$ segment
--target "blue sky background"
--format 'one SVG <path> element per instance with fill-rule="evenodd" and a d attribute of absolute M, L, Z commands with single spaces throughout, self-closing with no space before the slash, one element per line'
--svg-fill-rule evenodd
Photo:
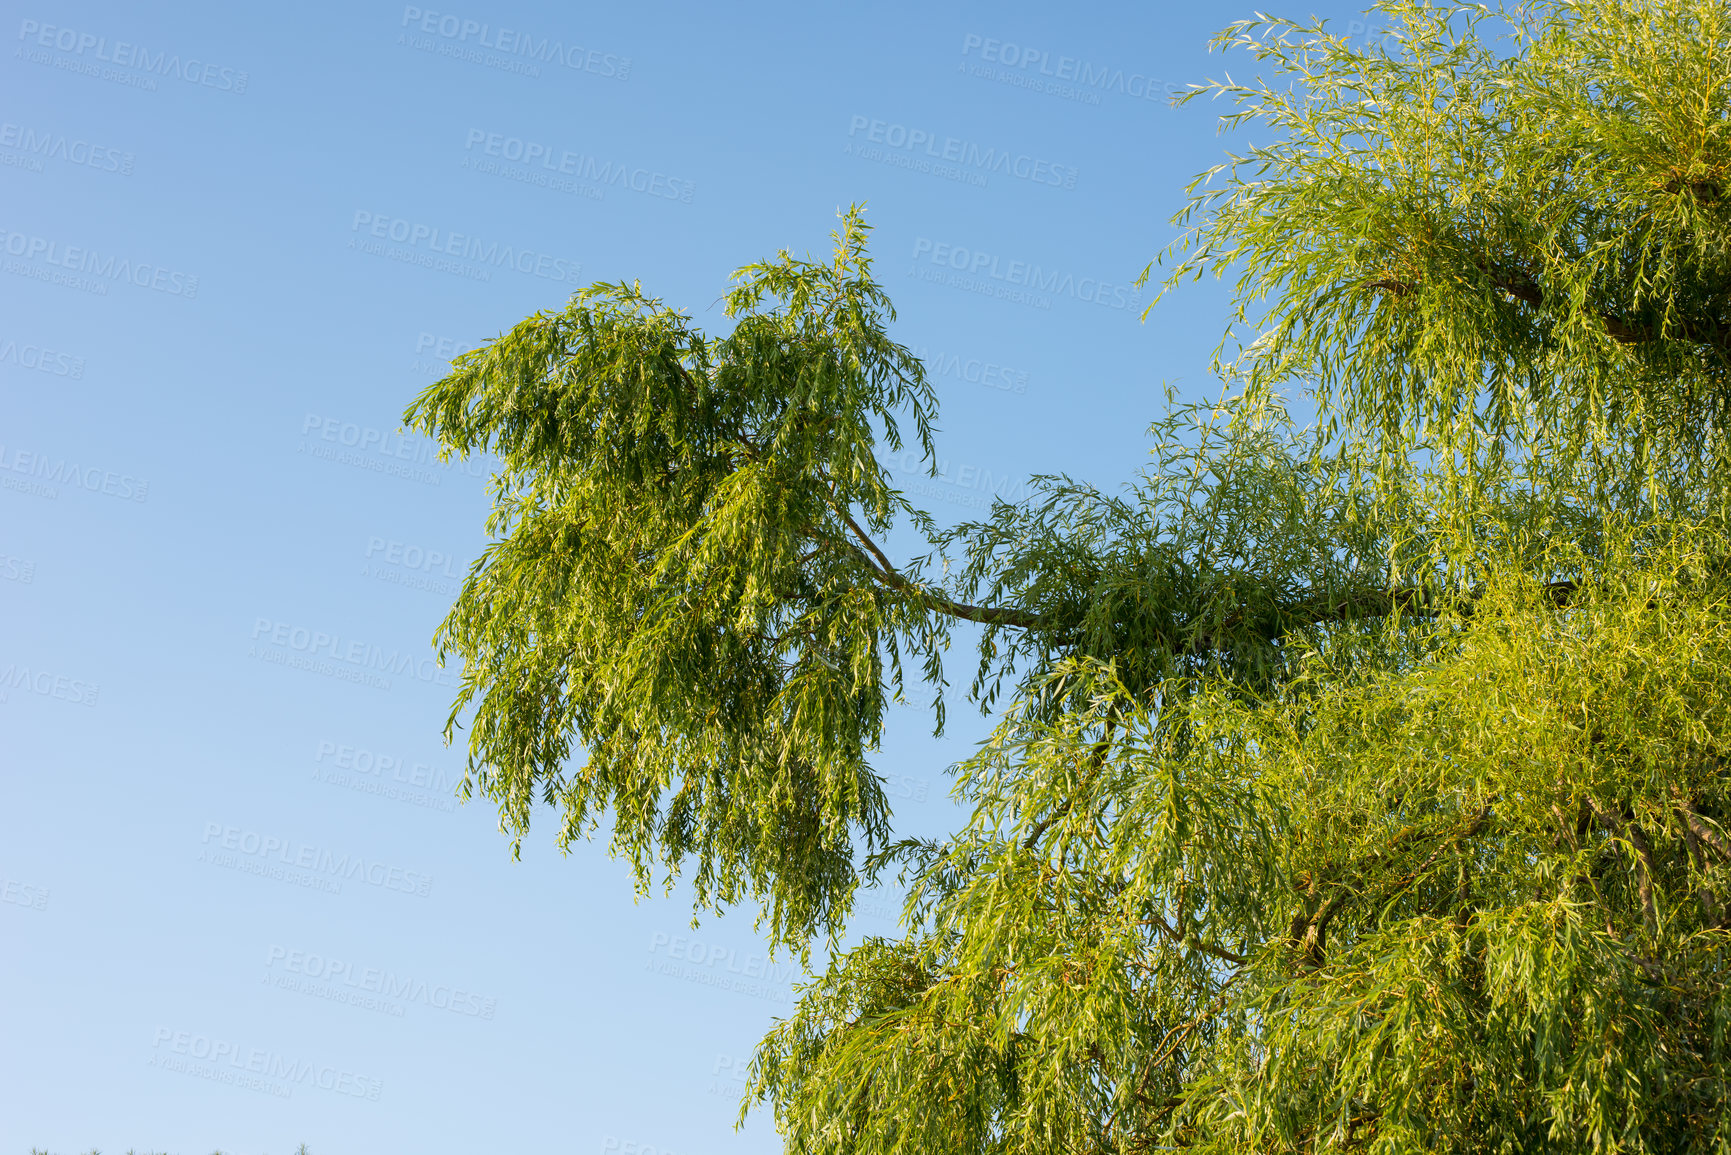
<path fill-rule="evenodd" d="M 268 1153 L 547 1151 L 665 1155 L 779 1150 L 767 1112 L 732 1130 L 745 1064 L 798 978 L 785 959 L 769 965 L 746 910 L 690 928 L 686 893 L 634 901 L 626 868 L 592 845 L 562 857 L 539 829 L 514 863 L 488 804 L 452 801 L 461 755 L 440 745 L 451 676 L 430 666 L 429 638 L 483 539 L 484 469 L 441 465 L 396 427 L 403 408 L 450 357 L 594 280 L 632 279 L 715 327 L 730 270 L 784 248 L 824 253 L 838 207 L 868 201 L 878 270 L 899 308 L 898 337 L 928 355 L 941 402 L 940 479 L 907 479 L 940 520 L 974 516 L 1029 474 L 1064 471 L 1112 487 L 1140 469 L 1166 382 L 1194 400 L 1218 389 L 1207 372 L 1227 303 L 1213 282 L 1185 289 L 1141 324 L 1132 279 L 1167 242 L 1186 180 L 1222 157 L 1214 104 L 1168 105 L 1166 90 L 1249 65 L 1206 55 L 1209 35 L 1251 9 L 1205 5 L 461 4 L 5 5 L 0 31 L 0 638 L 0 1150 Z M 907 708 L 878 758 L 903 833 L 940 833 L 960 825 L 945 772 L 987 728 L 961 710 L 943 741 Z M 920 171 L 909 138 L 1011 152 L 1029 174 Z M 1013 261 L 1059 271 L 1063 292 L 992 296 Z M 866 900 L 857 933 L 893 931 L 892 895 Z M 1345 6 L 1320 12 L 1361 33 L 1363 16 Z M 1086 68 L 1104 87 L 1041 78 Z M 332 887 L 332 858 L 364 864 Z"/>

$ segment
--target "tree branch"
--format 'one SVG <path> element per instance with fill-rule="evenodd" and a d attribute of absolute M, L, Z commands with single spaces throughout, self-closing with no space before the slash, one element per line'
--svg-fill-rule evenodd
<path fill-rule="evenodd" d="M 1674 795 L 1687 827 L 1696 837 L 1710 846 L 1726 859 L 1731 861 L 1731 846 L 1721 834 L 1704 823 L 1680 790 L 1674 790 Z"/>
<path fill-rule="evenodd" d="M 1710 925 L 1725 926 L 1717 899 L 1706 879 L 1709 864 L 1706 853 L 1683 808 L 1679 805 L 1678 812 L 1684 818 L 1683 827 L 1685 852 L 1682 856 L 1687 871 L 1699 870 L 1703 878 L 1695 889 L 1704 917 Z"/>
<path fill-rule="evenodd" d="M 1397 612 L 1417 617 L 1434 617 L 1451 605 L 1469 615 L 1480 593 L 1474 590 L 1461 597 L 1443 598 L 1426 589 L 1410 588 L 1367 592 L 1341 600 L 1309 599 L 1275 611 L 1270 625 L 1284 632 L 1309 626 L 1339 624 L 1366 618 L 1389 616 Z M 1545 597 L 1557 608 L 1566 607 L 1578 591 L 1577 582 L 1555 581 L 1544 586 Z M 1186 653 L 1195 655 L 1218 649 L 1228 649 L 1232 640 L 1223 634 L 1200 635 Z M 1229 630 L 1249 624 L 1243 615 L 1230 615 L 1223 624 Z"/>
<path fill-rule="evenodd" d="M 1247 963 L 1246 957 L 1209 942 L 1194 937 L 1182 935 L 1165 921 L 1157 912 L 1147 919 L 1139 921 L 1139 925 L 1152 925 L 1170 940 L 1188 949 L 1192 949 L 1241 967 Z"/>
<path fill-rule="evenodd" d="M 1621 344 L 1631 345 L 1648 343 L 1662 339 L 1677 339 L 1710 346 L 1722 355 L 1731 354 L 1731 329 L 1723 319 L 1684 319 L 1671 334 L 1660 331 L 1651 326 L 1636 325 L 1609 311 L 1600 310 L 1595 314 L 1608 335 Z M 1547 295 L 1534 278 L 1525 272 L 1495 269 L 1477 261 L 1479 270 L 1489 276 L 1492 287 L 1535 309 L 1542 308 Z M 1380 279 L 1363 283 L 1364 288 L 1383 291 L 1398 299 L 1415 290 L 1417 283 L 1392 279 Z"/>
<path fill-rule="evenodd" d="M 1321 905 L 1295 915 L 1288 933 L 1293 945 L 1301 949 L 1313 966 L 1320 966 L 1325 958 L 1325 940 L 1328 927 L 1333 919 L 1358 892 L 1353 883 L 1393 857 L 1411 842 L 1424 838 L 1434 832 L 1418 827 L 1410 827 L 1400 832 L 1383 848 L 1353 862 L 1302 875 L 1294 881 L 1302 887 L 1309 905 L 1314 903 L 1324 885 L 1335 888 Z M 1464 825 L 1445 835 L 1418 865 L 1375 889 L 1383 893 L 1409 886 L 1425 874 L 1449 848 L 1477 835 L 1487 826 L 1493 814 L 1492 804 L 1486 803 Z"/>
<path fill-rule="evenodd" d="M 901 592 L 912 593 L 930 608 L 954 617 L 992 626 L 1010 626 L 1031 630 L 1051 629 L 1053 623 L 1040 615 L 1012 607 L 981 607 L 957 601 L 909 580 L 897 571 L 886 556 L 844 508 L 834 507 L 842 520 L 864 547 L 856 550 L 873 574 L 882 584 Z"/>
<path fill-rule="evenodd" d="M 1022 843 L 1022 849 L 1031 850 L 1036 846 L 1039 840 L 1052 825 L 1063 817 L 1071 808 L 1073 797 L 1066 797 L 1052 812 L 1035 824 Z"/>
<path fill-rule="evenodd" d="M 1650 932 L 1656 934 L 1658 926 L 1653 887 L 1653 877 L 1656 872 L 1653 862 L 1651 846 L 1639 824 L 1631 820 L 1625 824 L 1623 820 L 1603 807 L 1588 795 L 1587 802 L 1606 830 L 1626 838 L 1636 853 L 1636 876 L 1637 890 L 1642 904 L 1644 920 Z"/>

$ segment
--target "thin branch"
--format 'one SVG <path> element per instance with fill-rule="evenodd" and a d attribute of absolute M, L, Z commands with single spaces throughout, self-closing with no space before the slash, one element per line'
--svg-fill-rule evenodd
<path fill-rule="evenodd" d="M 1309 902 L 1313 902 L 1324 882 L 1336 888 L 1319 908 L 1295 915 L 1288 934 L 1294 946 L 1300 948 L 1313 966 L 1320 966 L 1324 960 L 1327 929 L 1332 920 L 1358 892 L 1352 882 L 1390 859 L 1410 842 L 1426 837 L 1433 832 L 1420 827 L 1412 827 L 1402 831 L 1384 848 L 1343 866 L 1330 866 L 1314 874 L 1306 874 L 1294 881 L 1301 884 Z M 1377 888 L 1384 893 L 1409 886 L 1430 870 L 1445 851 L 1480 833 L 1488 824 L 1493 814 L 1492 804 L 1487 803 L 1462 826 L 1450 833 L 1435 845 L 1428 856 L 1415 867 Z"/>
<path fill-rule="evenodd" d="M 993 626 L 1010 626 L 1031 630 L 1051 629 L 1054 624 L 1042 616 L 1012 607 L 983 607 L 956 601 L 925 586 L 911 581 L 897 571 L 881 550 L 846 511 L 832 503 L 833 507 L 865 549 L 859 553 L 873 575 L 890 588 L 913 594 L 929 607 L 953 617 Z"/>
<path fill-rule="evenodd" d="M 1695 836 L 1713 848 L 1725 859 L 1731 860 L 1731 846 L 1722 834 L 1704 823 L 1680 790 L 1674 790 L 1674 796 L 1688 828 Z"/>
<path fill-rule="evenodd" d="M 1683 808 L 1679 805 L 1678 812 L 1683 819 L 1684 844 L 1686 848 L 1683 856 L 1686 870 L 1699 869 L 1703 879 L 1696 888 L 1696 893 L 1707 922 L 1713 925 L 1724 925 L 1717 899 L 1707 882 L 1708 860 L 1699 838 L 1692 827 Z"/>
<path fill-rule="evenodd" d="M 1032 850 L 1050 827 L 1071 810 L 1074 794 L 1067 796 L 1052 812 L 1035 824 L 1022 843 L 1022 850 Z M 1111 715 L 1106 719 L 1103 737 L 1095 744 L 1087 774 L 1090 779 L 1098 772 L 1110 750 L 1111 739 L 1118 721 L 1118 708 L 1113 706 Z"/>
<path fill-rule="evenodd" d="M 1159 914 L 1155 913 L 1150 918 L 1138 921 L 1138 925 L 1152 925 L 1166 937 L 1181 946 L 1215 957 L 1239 967 L 1244 966 L 1248 961 L 1246 957 L 1219 946 L 1191 936 L 1184 936 L 1168 924 Z"/>
<path fill-rule="evenodd" d="M 1658 923 L 1652 884 L 1654 870 L 1651 847 L 1639 825 L 1631 819 L 1626 823 L 1589 796 L 1587 802 L 1606 830 L 1627 839 L 1637 856 L 1636 873 L 1637 890 L 1642 903 L 1644 919 L 1650 932 L 1657 934 Z"/>
<path fill-rule="evenodd" d="M 1271 616 L 1282 632 L 1309 626 L 1336 624 L 1400 613 L 1415 617 L 1435 617 L 1451 606 L 1469 617 L 1482 591 L 1473 590 L 1460 597 L 1446 598 L 1422 588 L 1409 587 L 1387 591 L 1371 591 L 1343 599 L 1308 599 L 1276 611 Z M 1565 580 L 1547 583 L 1543 588 L 1546 599 L 1557 608 L 1566 608 L 1579 590 L 1577 583 Z M 1183 653 L 1195 655 L 1229 647 L 1231 640 L 1218 634 L 1203 634 Z M 1227 616 L 1223 624 L 1229 630 L 1249 624 L 1241 614 Z"/>
<path fill-rule="evenodd" d="M 1609 311 L 1601 310 L 1595 314 L 1608 335 L 1621 344 L 1629 345 L 1644 344 L 1666 338 L 1677 339 L 1710 346 L 1723 355 L 1731 352 L 1731 330 L 1723 320 L 1684 320 L 1669 334 L 1650 326 L 1638 326 Z M 1534 309 L 1542 308 L 1547 295 L 1534 278 L 1523 272 L 1492 269 L 1479 262 L 1479 269 L 1490 277 L 1493 288 Z M 1414 282 L 1391 279 L 1364 282 L 1363 287 L 1384 292 L 1397 299 L 1415 290 L 1417 286 Z"/>
<path fill-rule="evenodd" d="M 1070 810 L 1074 797 L 1066 797 L 1052 812 L 1035 824 L 1021 845 L 1023 850 L 1032 850 L 1037 844 L 1039 840 L 1053 824 L 1061 819 Z"/>

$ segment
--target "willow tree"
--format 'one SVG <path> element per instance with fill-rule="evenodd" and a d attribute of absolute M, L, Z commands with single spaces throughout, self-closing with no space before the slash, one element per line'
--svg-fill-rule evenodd
<path fill-rule="evenodd" d="M 736 274 L 726 335 L 709 335 L 635 285 L 598 285 L 462 357 L 406 414 L 450 453 L 497 453 L 491 536 L 437 639 L 464 667 L 453 723 L 468 719 L 470 776 L 520 839 L 538 801 L 557 809 L 561 844 L 610 828 L 643 889 L 683 871 L 703 908 L 755 902 L 770 938 L 793 950 L 844 929 L 856 885 L 888 872 L 908 886 L 901 933 L 834 954 L 757 1053 L 748 1101 L 769 1102 L 790 1151 L 853 1155 L 1194 1150 L 1731 1151 L 1731 580 L 1726 442 L 1731 361 L 1731 12 L 1718 0 L 1585 0 L 1502 11 L 1389 2 L 1378 13 L 1398 34 L 1361 46 L 1314 26 L 1264 19 L 1232 26 L 1219 44 L 1252 55 L 1258 81 L 1207 86 L 1262 143 L 1197 181 L 1164 265 L 1167 286 L 1208 270 L 1237 279 L 1218 404 L 1170 409 L 1155 423 L 1151 466 L 1120 495 L 1054 476 L 979 521 L 942 528 L 898 493 L 876 455 L 908 433 L 930 459 L 935 402 L 918 361 L 886 334 L 894 313 L 871 273 L 862 218 L 846 213 L 830 262 L 780 257 Z M 944 654 L 958 640 L 978 647 L 969 697 L 999 715 L 991 737 L 953 771 L 968 823 L 945 840 L 898 840 L 870 757 L 905 678 L 944 688 Z M 893 564 L 885 544 L 896 523 L 931 546 L 915 563 Z M 1314 397 L 1321 423 L 1296 430 L 1277 398 L 1296 389 Z"/>

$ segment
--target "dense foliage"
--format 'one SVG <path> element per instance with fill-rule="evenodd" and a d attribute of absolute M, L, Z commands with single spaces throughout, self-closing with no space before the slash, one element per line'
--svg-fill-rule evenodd
<path fill-rule="evenodd" d="M 929 458 L 933 402 L 919 363 L 885 334 L 893 313 L 870 274 L 863 220 L 847 213 L 830 263 L 781 258 L 742 270 L 729 300 L 732 332 L 713 338 L 633 285 L 598 286 L 462 358 L 406 415 L 451 452 L 499 454 L 493 536 L 438 637 L 462 661 L 472 777 L 520 838 L 537 799 L 562 807 L 562 840 L 586 835 L 606 812 L 643 885 L 690 862 L 702 905 L 760 899 L 772 938 L 797 948 L 844 925 L 856 884 L 892 872 L 910 888 L 903 934 L 837 953 L 759 1050 L 750 1094 L 771 1104 L 790 1151 L 852 1155 L 1145 1151 L 1731 1151 L 1731 559 L 1726 442 L 1731 361 L 1731 11 L 1718 0 L 1589 0 L 1506 11 L 1390 1 L 1380 11 L 1400 34 L 1368 47 L 1282 20 L 1235 24 L 1220 42 L 1256 58 L 1260 80 L 1207 86 L 1270 139 L 1195 184 L 1166 284 L 1209 270 L 1237 278 L 1221 402 L 1168 409 L 1145 476 L 1120 497 L 1056 476 L 981 521 L 941 530 L 893 488 L 872 451 L 908 421 Z M 969 823 L 946 840 L 895 840 L 870 755 L 904 674 L 941 684 L 943 652 L 959 626 L 980 646 L 973 697 L 1007 701 L 991 738 L 955 771 Z M 929 557 L 898 568 L 878 544 L 899 516 L 931 541 Z M 1277 401 L 1280 388 L 1311 391 L 1324 422 L 1300 432 Z"/>

